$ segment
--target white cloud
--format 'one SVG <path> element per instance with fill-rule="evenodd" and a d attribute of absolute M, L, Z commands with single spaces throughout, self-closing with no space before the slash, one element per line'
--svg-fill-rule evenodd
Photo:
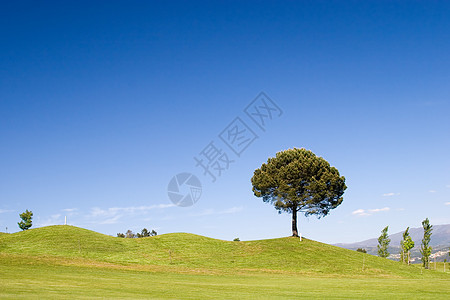
<path fill-rule="evenodd" d="M 0 213 L 14 212 L 12 211 L 14 210 L 8 210 L 0 209 Z"/>
<path fill-rule="evenodd" d="M 362 209 L 358 209 L 354 211 L 353 210 L 352 214 L 359 214 L 364 213 L 364 210 Z"/>
<path fill-rule="evenodd" d="M 388 197 L 400 195 L 400 193 L 396 193 L 390 192 L 391 193 L 386 193 L 381 196 L 385 197 Z"/>
<path fill-rule="evenodd" d="M 98 222 L 98 224 L 114 224 L 118 223 L 119 219 L 123 216 L 121 215 L 117 215 L 115 216 Z"/>
<path fill-rule="evenodd" d="M 209 208 L 211 209 L 206 209 L 199 213 L 194 214 L 190 214 L 191 217 L 205 216 L 210 215 L 215 215 L 232 214 L 240 212 L 243 210 L 243 207 L 231 207 L 231 208 L 219 211 Z"/>
<path fill-rule="evenodd" d="M 148 211 L 156 209 L 162 209 L 176 206 L 173 204 L 157 204 L 159 205 L 143 206 L 117 207 L 114 207 L 103 209 L 96 207 L 91 208 L 91 211 L 87 218 L 94 219 L 96 220 L 90 223 L 103 224 L 114 224 L 119 222 L 119 219 L 125 216 L 132 216 L 141 214 L 146 214 Z"/>
<path fill-rule="evenodd" d="M 243 210 L 243 207 L 239 206 L 241 207 L 233 207 L 225 210 L 219 213 L 222 214 L 232 214 L 240 212 Z"/>
<path fill-rule="evenodd" d="M 388 211 L 391 209 L 388 207 L 383 207 L 385 208 L 375 209 L 371 209 L 367 210 L 371 213 L 374 213 L 386 211 Z"/>
<path fill-rule="evenodd" d="M 101 209 L 97 207 L 92 208 L 91 211 L 91 216 L 106 216 L 115 215 L 119 213 L 127 213 L 132 214 L 138 212 L 142 213 L 151 210 L 159 208 L 164 208 L 176 206 L 173 204 L 158 204 L 160 205 L 145 206 L 141 206 L 121 207 L 113 207 L 105 209 Z"/>
<path fill-rule="evenodd" d="M 445 205 L 450 205 L 450 202 L 446 202 L 446 203 L 443 204 Z"/>
<path fill-rule="evenodd" d="M 385 212 L 390 210 L 390 208 L 388 207 L 383 207 L 385 208 L 367 209 L 368 210 L 362 209 L 358 209 L 352 212 L 352 215 L 361 216 L 369 216 L 375 213 L 381 212 Z"/>
<path fill-rule="evenodd" d="M 78 210 L 77 208 L 68 208 L 66 209 L 62 209 L 62 211 L 67 212 L 74 212 Z"/>
<path fill-rule="evenodd" d="M 61 214 L 55 214 L 53 215 L 52 215 L 48 218 L 43 221 L 39 221 L 37 225 L 40 226 L 45 226 L 58 225 L 62 225 L 63 223 L 61 216 Z"/>
<path fill-rule="evenodd" d="M 429 190 L 429 193 L 436 193 L 436 191 L 434 190 Z"/>

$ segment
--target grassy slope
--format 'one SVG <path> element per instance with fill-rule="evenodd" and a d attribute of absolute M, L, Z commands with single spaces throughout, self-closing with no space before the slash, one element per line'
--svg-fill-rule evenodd
<path fill-rule="evenodd" d="M 103 268 L 49 265 L 39 261 L 27 261 L 22 259 L 6 260 L 0 259 L 0 298 L 23 299 L 37 298 L 41 299 L 106 298 L 134 299 L 141 298 L 210 299 L 270 299 L 279 298 L 296 299 L 300 298 L 313 299 L 347 298 L 364 299 L 447 299 L 450 292 L 449 280 L 363 278 L 341 278 L 337 277 L 323 278 L 317 278 L 303 275 L 262 273 L 246 274 L 221 274 L 212 276 L 203 274 L 184 274 L 173 272 L 149 272 Z"/>
<path fill-rule="evenodd" d="M 71 226 L 49 226 L 12 234 L 0 236 L 0 255 L 20 255 L 46 257 L 54 262 L 63 263 L 92 264 L 121 267 L 126 266 L 136 269 L 155 270 L 166 270 L 179 272 L 228 273 L 249 273 L 253 272 L 294 273 L 321 276 L 376 277 L 419 278 L 427 277 L 440 278 L 449 278 L 444 274 L 425 270 L 422 275 L 418 266 L 403 266 L 396 262 L 349 250 L 305 239 L 301 242 L 293 237 L 243 242 L 224 241 L 186 233 L 177 233 L 139 239 L 125 239 L 113 237 Z"/>
<path fill-rule="evenodd" d="M 321 298 L 347 298 L 364 299 L 397 298 L 446 299 L 450 292 L 449 273 L 422 271 L 416 266 L 402 266 L 395 262 L 308 240 L 301 242 L 293 238 L 288 238 L 243 242 L 228 242 L 185 233 L 170 234 L 140 239 L 124 239 L 107 236 L 87 230 L 70 226 L 51 226 L 0 236 L 0 298 L 68 298 L 123 298 L 155 298 L 226 299 Z M 362 270 L 363 256 L 366 269 Z"/>

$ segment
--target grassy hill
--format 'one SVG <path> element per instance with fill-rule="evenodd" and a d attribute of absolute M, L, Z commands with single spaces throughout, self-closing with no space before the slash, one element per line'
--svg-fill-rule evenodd
<path fill-rule="evenodd" d="M 0 236 L 0 298 L 28 299 L 33 298 L 121 298 L 229 299 L 318 298 L 349 298 L 362 299 L 397 298 L 448 299 L 450 274 L 431 270 L 422 270 L 417 266 L 405 266 L 393 261 L 305 239 L 301 242 L 295 238 L 286 238 L 241 242 L 224 241 L 186 233 L 177 233 L 138 239 L 126 239 L 113 237 L 71 226 L 50 226 Z"/>
<path fill-rule="evenodd" d="M 358 276 L 410 278 L 428 276 L 441 276 L 443 275 L 428 271 L 423 274 L 419 267 L 403 266 L 396 262 L 306 239 L 301 242 L 297 239 L 290 237 L 255 241 L 237 242 L 226 241 L 185 233 L 176 233 L 137 239 L 127 239 L 108 236 L 88 230 L 71 226 L 49 226 L 0 236 L 0 254 L 36 256 L 50 258 L 58 258 L 59 262 L 78 260 L 80 264 L 94 261 L 109 266 L 123 266 L 160 269 L 164 268 L 174 271 L 219 272 L 224 273 L 237 272 L 260 272 L 297 273 L 314 275 L 359 277 Z"/>

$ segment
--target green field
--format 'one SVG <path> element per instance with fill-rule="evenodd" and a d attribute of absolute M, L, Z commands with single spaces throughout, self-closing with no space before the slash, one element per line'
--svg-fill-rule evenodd
<path fill-rule="evenodd" d="M 301 242 L 294 238 L 287 238 L 242 242 L 225 241 L 184 233 L 177 233 L 138 239 L 125 239 L 108 236 L 72 226 L 50 226 L 17 233 L 0 235 L 0 298 L 59 298 L 63 297 L 148 298 L 296 298 L 300 297 L 311 298 L 447 298 L 450 293 L 450 274 L 431 270 L 422 270 L 419 265 L 405 266 L 395 262 L 305 239 Z"/>

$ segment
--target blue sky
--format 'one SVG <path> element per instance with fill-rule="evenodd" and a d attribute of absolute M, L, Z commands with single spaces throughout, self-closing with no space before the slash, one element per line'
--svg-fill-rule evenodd
<path fill-rule="evenodd" d="M 435 224 L 450 224 L 450 18 L 450 5 L 443 1 L 260 1 L 169 2 L 162 1 L 54 2 L 2 2 L 0 21 L 0 231 L 18 232 L 18 214 L 26 209 L 34 211 L 34 227 L 63 223 L 66 215 L 70 224 L 112 235 L 130 229 L 136 232 L 145 227 L 156 229 L 158 233 L 189 232 L 224 239 L 259 239 L 290 235 L 290 215 L 277 213 L 273 207 L 252 195 L 250 179 L 254 170 L 278 151 L 294 147 L 304 147 L 325 158 L 345 176 L 348 188 L 342 205 L 322 219 L 299 217 L 299 230 L 304 236 L 327 243 L 356 241 L 377 236 L 384 226 L 389 225 L 391 233 L 418 226 L 426 216 Z M 191 207 L 175 207 L 168 198 L 167 187 L 172 177 L 181 172 L 194 173 L 202 183 L 202 197 Z M 234 161 L 214 183 L 195 164 L 194 159 L 212 140 Z M 259 136 L 239 157 L 225 147 L 218 136 L 238 116 Z M 263 90 L 283 112 L 268 122 L 264 132 L 249 119 L 244 110 Z"/>

